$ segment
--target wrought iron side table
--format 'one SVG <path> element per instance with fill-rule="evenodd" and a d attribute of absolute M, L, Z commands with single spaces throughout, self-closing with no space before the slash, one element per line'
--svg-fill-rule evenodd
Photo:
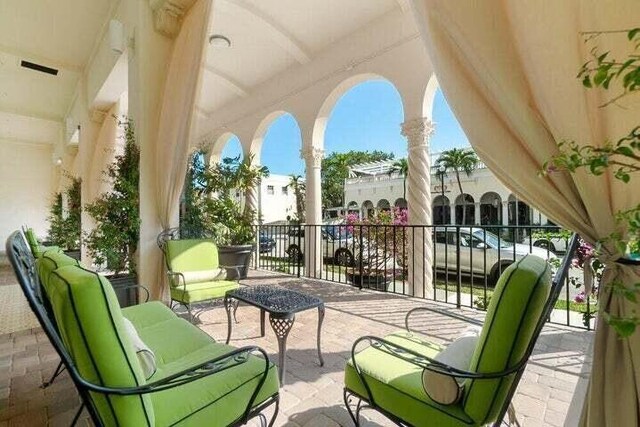
<path fill-rule="evenodd" d="M 232 330 L 232 313 L 240 301 L 260 309 L 261 336 L 265 337 L 265 313 L 269 312 L 269 321 L 277 337 L 279 352 L 279 374 L 280 384 L 284 386 L 286 367 L 286 345 L 287 337 L 294 324 L 296 313 L 314 308 L 318 308 L 317 349 L 320 366 L 324 366 L 321 350 L 321 330 L 325 312 L 324 303 L 320 298 L 300 292 L 276 286 L 262 285 L 243 287 L 228 291 L 225 296 L 224 303 L 228 319 L 228 333 L 226 343 L 230 341 Z"/>

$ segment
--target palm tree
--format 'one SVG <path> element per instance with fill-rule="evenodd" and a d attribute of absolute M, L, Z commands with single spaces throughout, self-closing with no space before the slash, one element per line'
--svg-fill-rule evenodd
<path fill-rule="evenodd" d="M 304 223 L 305 219 L 305 199 L 304 201 L 305 191 L 306 187 L 301 175 L 290 174 L 290 183 L 286 186 L 293 189 L 296 201 L 296 213 L 297 219 L 299 223 Z"/>
<path fill-rule="evenodd" d="M 454 171 L 457 181 L 460 194 L 461 194 L 463 206 L 462 219 L 462 224 L 466 224 L 466 199 L 461 185 L 460 172 L 464 172 L 468 176 L 470 176 L 472 172 L 477 166 L 479 160 L 474 151 L 469 148 L 465 149 L 454 148 L 452 149 L 442 152 L 435 165 L 439 167 L 444 167 L 444 171 L 445 175 L 449 171 Z"/>
<path fill-rule="evenodd" d="M 395 172 L 403 176 L 403 197 L 406 202 L 406 184 L 408 176 L 409 167 L 408 166 L 408 162 L 406 158 L 402 158 L 397 160 L 392 164 L 390 169 L 388 173 L 390 177 Z"/>

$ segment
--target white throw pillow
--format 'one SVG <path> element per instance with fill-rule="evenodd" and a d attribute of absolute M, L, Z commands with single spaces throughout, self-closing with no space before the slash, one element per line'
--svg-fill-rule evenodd
<path fill-rule="evenodd" d="M 155 373 L 157 368 L 155 354 L 140 338 L 137 331 L 132 323 L 127 319 L 123 317 L 126 332 L 137 356 L 144 375 L 145 379 L 149 379 Z"/>
<path fill-rule="evenodd" d="M 428 396 L 435 402 L 445 405 L 450 405 L 456 403 L 461 398 L 465 379 L 463 378 L 457 378 L 425 369 L 422 374 L 423 386 Z M 450 344 L 437 355 L 434 360 L 455 368 L 464 370 L 468 370 L 478 341 L 480 329 L 475 326 L 466 330 L 454 341 Z"/>
<path fill-rule="evenodd" d="M 197 271 L 183 272 L 184 279 L 187 284 L 194 283 L 199 283 L 211 281 L 222 280 L 226 279 L 227 273 L 226 269 L 220 268 L 214 269 Z"/>

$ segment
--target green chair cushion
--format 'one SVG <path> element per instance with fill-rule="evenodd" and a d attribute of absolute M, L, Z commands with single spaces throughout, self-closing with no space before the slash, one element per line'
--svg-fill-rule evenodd
<path fill-rule="evenodd" d="M 95 273 L 74 265 L 57 268 L 51 275 L 49 283 L 51 302 L 60 334 L 80 374 L 89 381 L 107 386 L 118 387 L 131 387 L 143 385 L 146 383 L 134 351 L 127 337 L 119 304 L 114 291 L 107 279 Z M 155 424 L 153 409 L 149 395 L 136 395 L 128 396 L 106 395 L 91 392 L 90 395 L 103 424 L 108 425 L 134 426 Z"/>
<path fill-rule="evenodd" d="M 541 317 L 551 289 L 551 269 L 549 264 L 543 259 L 533 255 L 527 255 L 510 266 L 503 272 L 497 284 L 490 302 L 484 324 L 470 366 L 470 371 L 479 372 L 498 372 L 509 368 L 521 361 L 533 336 L 536 325 Z M 470 381 L 466 386 L 463 406 L 465 410 L 476 422 L 484 424 L 494 422 L 504 403 L 514 375 L 502 379 Z"/>
<path fill-rule="evenodd" d="M 218 251 L 216 244 L 210 239 L 183 239 L 181 240 L 167 240 L 165 249 L 169 270 L 173 272 L 187 272 L 209 270 L 219 268 Z"/>
<path fill-rule="evenodd" d="M 132 322 L 135 327 L 139 331 L 145 328 L 154 326 L 168 320 L 172 320 L 177 318 L 174 312 L 167 307 L 166 305 L 159 301 L 152 301 L 123 308 L 121 309 L 123 315 Z"/>
<path fill-rule="evenodd" d="M 264 363 L 262 359 L 252 356 L 248 362 L 236 368 L 219 373 L 205 379 L 170 390 L 151 394 L 157 425 L 171 425 L 179 422 L 180 426 L 198 426 L 203 425 L 226 426 L 241 416 L 258 382 Z M 136 310 L 129 308 L 123 310 L 124 314 L 135 324 L 140 337 L 155 354 L 157 366 L 157 371 L 148 381 L 157 381 L 233 350 L 233 347 L 215 343 L 209 335 L 171 312 L 167 312 L 154 303 L 146 303 L 144 308 Z M 279 386 L 276 366 L 270 364 L 269 374 L 254 403 L 257 406 L 278 392 Z M 142 321 L 143 314 L 147 314 L 156 319 L 156 324 Z"/>
<path fill-rule="evenodd" d="M 237 289 L 239 286 L 238 282 L 223 280 L 208 282 L 187 284 L 186 286 L 171 286 L 171 298 L 176 301 L 187 304 L 218 298 L 222 298 L 228 290 Z"/>
<path fill-rule="evenodd" d="M 451 426 L 474 425 L 472 421 L 464 412 L 460 404 L 444 406 L 432 401 L 424 391 L 422 376 L 423 369 L 395 357 L 385 350 L 372 347 L 368 347 L 355 355 L 359 367 L 365 376 L 367 383 L 372 393 L 375 403 L 387 411 L 414 426 Z M 441 346 L 421 339 L 407 332 L 398 332 L 385 337 L 385 339 L 423 355 L 433 358 L 442 350 Z M 367 392 L 358 375 L 353 365 L 353 361 L 349 359 L 345 371 L 345 385 L 347 389 L 363 397 L 368 397 Z"/>
<path fill-rule="evenodd" d="M 24 232 L 25 237 L 33 253 L 37 249 L 40 244 L 39 243 L 32 228 L 27 228 Z"/>
<path fill-rule="evenodd" d="M 54 249 L 45 251 L 36 261 L 36 271 L 41 284 L 45 289 L 46 293 L 48 287 L 49 277 L 51 273 L 60 267 L 71 265 L 78 266 L 80 265 L 78 261 L 60 251 Z"/>

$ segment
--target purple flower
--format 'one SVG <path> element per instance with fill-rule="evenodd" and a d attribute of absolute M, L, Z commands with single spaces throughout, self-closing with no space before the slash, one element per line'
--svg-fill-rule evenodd
<path fill-rule="evenodd" d="M 574 297 L 574 301 L 577 303 L 582 303 L 586 302 L 587 298 L 584 292 L 585 291 L 582 291 Z"/>

